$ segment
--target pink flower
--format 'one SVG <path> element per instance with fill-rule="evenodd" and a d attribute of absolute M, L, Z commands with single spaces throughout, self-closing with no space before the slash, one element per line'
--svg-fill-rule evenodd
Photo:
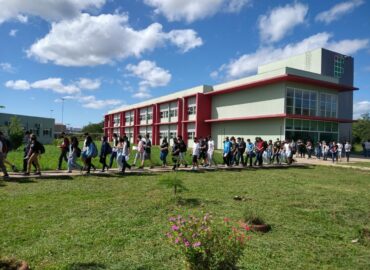
<path fill-rule="evenodd" d="M 176 245 L 179 241 L 179 238 L 176 238 L 175 241 Z"/>
<path fill-rule="evenodd" d="M 186 247 L 189 247 L 190 245 L 191 244 L 187 241 L 184 242 L 186 243 L 184 243 Z"/>
<path fill-rule="evenodd" d="M 171 217 L 170 216 L 169 221 L 174 222 L 176 221 L 176 218 L 175 217 Z"/>
<path fill-rule="evenodd" d="M 199 247 L 201 244 L 201 242 L 197 242 L 193 244 L 193 247 Z"/>
<path fill-rule="evenodd" d="M 173 231 L 178 231 L 179 229 L 179 227 L 175 225 L 173 225 L 172 228 Z"/>
<path fill-rule="evenodd" d="M 168 238 L 172 238 L 172 234 L 170 233 L 166 233 L 166 235 Z"/>
<path fill-rule="evenodd" d="M 247 225 L 245 225 L 245 229 L 246 231 L 250 231 L 250 227 Z"/>

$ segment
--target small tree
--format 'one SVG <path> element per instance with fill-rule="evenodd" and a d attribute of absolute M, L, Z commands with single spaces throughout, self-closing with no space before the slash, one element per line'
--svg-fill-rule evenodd
<path fill-rule="evenodd" d="M 159 184 L 168 188 L 173 188 L 174 196 L 183 191 L 187 191 L 188 190 L 185 186 L 182 180 L 178 178 L 178 177 L 177 173 L 167 173 L 160 178 L 159 183 Z"/>
<path fill-rule="evenodd" d="M 8 129 L 8 133 L 10 141 L 14 150 L 18 149 L 22 144 L 23 140 L 24 133 L 23 132 L 23 128 L 19 119 L 15 116 L 10 118 L 10 123 Z"/>
<path fill-rule="evenodd" d="M 359 143 L 367 140 L 370 139 L 370 113 L 366 113 L 366 114 L 361 115 L 361 117 L 358 121 L 353 124 L 353 134 L 355 142 Z"/>
<path fill-rule="evenodd" d="M 91 134 L 97 133 L 102 134 L 103 132 L 104 123 L 103 121 L 99 123 L 90 123 L 82 128 L 82 132 L 93 133 Z"/>

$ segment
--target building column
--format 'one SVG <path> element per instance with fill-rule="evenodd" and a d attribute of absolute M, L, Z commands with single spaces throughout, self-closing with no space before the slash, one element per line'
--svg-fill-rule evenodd
<path fill-rule="evenodd" d="M 211 96 L 207 96 L 202 93 L 197 93 L 196 96 L 196 113 L 195 132 L 195 136 L 198 138 L 203 137 L 203 138 L 209 135 L 211 135 L 211 123 L 207 123 L 204 121 L 211 118 L 212 102 Z"/>

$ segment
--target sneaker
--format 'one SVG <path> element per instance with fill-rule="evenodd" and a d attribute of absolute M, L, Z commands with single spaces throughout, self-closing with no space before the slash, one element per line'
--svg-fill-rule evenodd
<path fill-rule="evenodd" d="M 68 172 L 67 170 L 67 173 L 71 173 L 73 172 L 69 170 Z"/>
<path fill-rule="evenodd" d="M 35 172 L 34 175 L 41 175 L 41 172 L 37 171 L 39 172 Z"/>
<path fill-rule="evenodd" d="M 28 172 L 26 172 L 22 174 L 25 176 L 29 176 L 31 174 Z"/>

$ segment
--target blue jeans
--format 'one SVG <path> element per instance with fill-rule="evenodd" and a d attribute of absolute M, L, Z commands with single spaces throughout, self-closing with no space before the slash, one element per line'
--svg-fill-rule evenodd
<path fill-rule="evenodd" d="M 169 152 L 162 152 L 161 150 L 160 155 L 160 159 L 163 163 L 163 165 L 167 165 L 167 161 L 166 160 L 168 153 Z"/>
<path fill-rule="evenodd" d="M 110 168 L 112 168 L 113 164 L 113 162 L 117 157 L 117 152 L 114 152 L 114 150 L 111 154 L 110 158 L 109 167 Z"/>

